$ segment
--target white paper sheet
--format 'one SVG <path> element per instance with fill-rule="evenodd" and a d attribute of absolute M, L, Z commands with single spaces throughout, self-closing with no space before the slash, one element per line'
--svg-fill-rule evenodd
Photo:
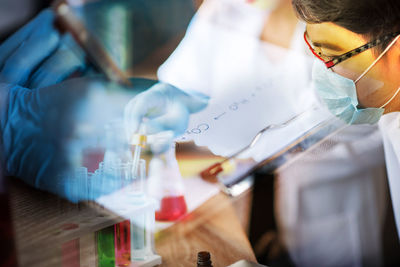
<path fill-rule="evenodd" d="M 204 18 L 198 14 L 198 19 L 193 21 L 186 36 L 174 53 L 159 70 L 159 78 L 180 88 L 200 91 L 211 96 L 209 106 L 202 112 L 192 115 L 188 129 L 179 140 L 183 141 L 194 140 L 197 145 L 206 146 L 216 155 L 229 156 L 249 144 L 252 139 L 261 129 L 270 124 L 281 124 L 296 115 L 318 104 L 311 88 L 311 74 L 312 59 L 305 55 L 295 51 L 287 50 L 262 42 L 254 36 L 238 31 L 233 31 L 231 27 L 226 27 Z M 271 131 L 267 133 L 252 151 L 245 154 L 259 161 L 275 153 L 330 116 L 328 113 L 322 112 L 322 107 L 321 110 L 309 112 L 286 128 Z"/>

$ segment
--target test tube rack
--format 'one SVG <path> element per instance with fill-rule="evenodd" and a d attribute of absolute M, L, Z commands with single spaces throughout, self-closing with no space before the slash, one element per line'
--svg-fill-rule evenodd
<path fill-rule="evenodd" d="M 13 213 L 14 227 L 15 236 L 18 259 L 18 263 L 22 266 L 40 267 L 55 266 L 64 266 L 63 261 L 71 264 L 68 266 L 75 267 L 98 266 L 98 261 L 96 257 L 95 233 L 109 227 L 126 220 L 126 215 L 133 210 L 126 209 L 121 213 L 113 211 L 100 203 L 91 202 L 85 203 L 73 204 L 50 194 L 30 188 L 19 181 L 13 179 L 10 186 L 11 205 Z M 161 264 L 161 257 L 157 255 L 148 257 L 143 261 L 132 262 L 129 266 L 133 267 L 146 266 L 153 266 Z M 70 254 L 63 256 L 63 251 Z"/>

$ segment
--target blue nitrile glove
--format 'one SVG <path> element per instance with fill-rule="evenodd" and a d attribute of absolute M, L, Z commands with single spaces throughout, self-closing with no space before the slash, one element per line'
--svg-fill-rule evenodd
<path fill-rule="evenodd" d="M 145 123 L 147 134 L 153 134 L 164 131 L 172 131 L 176 137 L 183 133 L 187 129 L 190 114 L 197 112 L 205 108 L 208 103 L 209 97 L 200 93 L 196 92 L 187 93 L 171 85 L 163 83 L 158 83 L 146 91 L 136 96 L 126 105 L 125 109 L 124 122 L 127 133 L 129 139 L 138 129 L 144 118 L 148 119 Z"/>
<path fill-rule="evenodd" d="M 54 86 L 31 90 L 18 85 L 0 84 L 0 127 L 4 149 L 6 168 L 7 174 L 18 177 L 33 186 L 55 193 L 58 183 L 56 176 L 70 167 L 66 156 L 64 142 L 72 134 L 74 123 L 72 115 L 74 108 L 80 99 L 84 97 L 89 86 L 85 82 L 78 80 L 72 80 Z"/>
<path fill-rule="evenodd" d="M 68 35 L 60 37 L 53 27 L 53 14 L 49 11 L 45 11 L 0 46 L 0 135 L 4 150 L 6 170 L 8 175 L 17 176 L 32 186 L 51 192 L 75 202 L 86 199 L 92 199 L 111 192 L 121 187 L 112 177 L 104 177 L 91 184 L 90 196 L 86 187 L 80 185 L 89 183 L 82 180 L 70 173 L 76 173 L 80 166 L 75 157 L 80 151 L 68 141 L 78 140 L 84 148 L 87 144 L 79 138 L 90 139 L 97 133 L 87 136 L 87 127 L 101 128 L 99 136 L 104 135 L 104 124 L 117 116 L 122 117 L 124 106 L 135 92 L 131 90 L 127 90 L 98 77 L 64 80 L 76 71 L 84 69 L 83 54 L 73 52 L 79 49 Z M 147 82 L 134 80 L 134 89 L 141 90 L 149 88 L 152 81 Z"/>
<path fill-rule="evenodd" d="M 79 76 L 83 76 L 89 68 L 88 67 L 85 60 L 85 55 L 81 48 L 76 44 L 71 35 L 67 34 L 62 36 L 60 42 L 59 47 L 47 58 L 40 65 L 32 74 L 27 85 L 31 89 L 50 86 L 63 81 L 73 76 L 77 77 Z"/>
<path fill-rule="evenodd" d="M 102 99 L 106 97 L 111 99 L 112 95 L 109 89 L 118 86 L 101 78 L 86 77 L 68 80 L 52 86 L 32 90 L 16 85 L 0 83 L 0 132 L 4 148 L 5 164 L 7 175 L 16 176 L 34 187 L 51 192 L 75 202 L 90 198 L 95 198 L 118 189 L 118 184 L 114 184 L 112 178 L 103 180 L 91 185 L 93 194 L 89 196 L 84 188 L 74 186 L 77 182 L 77 178 L 72 178 L 67 174 L 73 172 L 78 167 L 73 165 L 73 160 L 69 151 L 68 141 L 77 139 L 77 129 L 81 126 L 92 126 L 99 116 L 103 119 L 99 135 L 104 134 L 104 123 L 110 120 L 109 113 L 111 103 L 120 103 L 110 101 L 106 106 Z M 123 104 L 120 108 L 120 114 L 123 114 Z M 117 91 L 114 95 L 121 94 Z"/>
<path fill-rule="evenodd" d="M 69 77 L 72 73 L 84 71 L 86 67 L 83 53 L 75 43 L 70 35 L 60 36 L 54 26 L 54 16 L 53 12 L 49 10 L 45 10 L 34 19 L 0 45 L 0 82 L 18 85 L 32 89 L 51 85 L 64 80 Z"/>

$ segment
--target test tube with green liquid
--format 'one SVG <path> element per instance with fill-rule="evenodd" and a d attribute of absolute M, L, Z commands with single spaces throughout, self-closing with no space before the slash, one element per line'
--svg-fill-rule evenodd
<path fill-rule="evenodd" d="M 98 259 L 98 267 L 115 267 L 115 255 L 114 232 L 114 225 L 100 230 L 96 232 L 97 253 Z"/>

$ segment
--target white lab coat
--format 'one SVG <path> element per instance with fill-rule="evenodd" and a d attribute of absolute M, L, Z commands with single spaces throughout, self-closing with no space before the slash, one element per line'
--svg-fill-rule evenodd
<path fill-rule="evenodd" d="M 299 266 L 378 266 L 382 264 L 381 232 L 385 215 L 385 204 L 387 193 L 381 136 L 376 126 L 362 125 L 349 127 L 340 133 L 307 152 L 296 161 L 279 169 L 277 178 L 275 212 L 279 221 L 278 225 L 284 241 L 294 262 Z"/>
<path fill-rule="evenodd" d="M 389 187 L 392 200 L 392 205 L 398 233 L 400 234 L 400 112 L 395 112 L 384 115 L 379 122 L 379 126 L 383 136 L 386 166 L 388 174 Z"/>
<path fill-rule="evenodd" d="M 379 266 L 381 262 L 381 228 L 384 216 L 384 205 L 386 197 L 385 170 L 381 136 L 376 126 L 352 126 L 333 138 L 328 140 L 289 165 L 282 166 L 278 172 L 276 194 L 276 213 L 281 236 L 295 264 L 299 266 Z M 160 80 L 173 84 L 180 88 L 201 91 L 213 97 L 215 93 L 211 89 L 219 90 L 221 86 L 216 86 L 216 81 L 230 79 L 234 81 L 237 76 L 246 75 L 244 69 L 255 66 L 234 66 L 228 63 L 230 58 L 252 54 L 248 52 L 260 46 L 244 46 L 255 42 L 241 42 L 221 40 L 222 36 L 231 36 L 220 32 L 243 34 L 241 38 L 258 40 L 267 14 L 251 7 L 242 0 L 207 0 L 193 19 L 183 41 L 160 69 L 158 73 Z M 305 25 L 299 24 L 292 43 L 292 50 L 305 54 L 306 48 L 302 39 Z M 306 62 L 291 62 L 289 57 L 282 65 L 294 67 L 286 70 L 308 75 L 311 73 L 311 66 Z M 275 61 L 272 66 L 276 70 L 280 70 L 279 61 Z M 296 90 L 302 90 L 302 83 L 299 79 Z M 262 71 L 254 72 L 262 76 Z M 229 51 L 233 52 L 229 59 Z"/>

